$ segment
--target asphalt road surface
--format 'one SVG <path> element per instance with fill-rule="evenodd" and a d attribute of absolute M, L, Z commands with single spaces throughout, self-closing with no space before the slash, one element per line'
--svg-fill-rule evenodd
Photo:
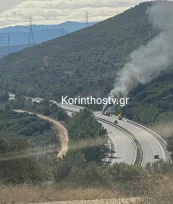
<path fill-rule="evenodd" d="M 139 124 L 134 124 L 125 119 L 121 120 L 123 121 L 118 120 L 118 125 L 133 134 L 140 144 L 143 152 L 143 155 L 142 166 L 145 166 L 148 162 L 152 163 L 154 160 L 154 156 L 159 154 L 159 158 L 164 160 L 165 161 L 169 161 L 170 157 L 169 153 L 166 149 L 166 144 L 163 139 L 156 134 L 145 128 L 138 125 Z M 103 121 L 103 125 L 107 130 L 109 134 L 111 145 L 111 149 L 113 152 L 111 155 L 111 163 L 118 162 L 125 162 L 129 164 L 133 164 L 135 159 L 136 153 L 136 148 L 129 136 L 116 128 L 104 122 Z M 117 119 L 114 115 L 110 117 L 102 115 L 101 112 L 94 112 L 95 116 L 99 118 L 104 119 L 107 121 L 113 122 Z M 66 110 L 69 111 L 76 112 L 83 108 L 82 107 L 71 105 L 62 105 L 61 103 L 61 107 Z M 44 99 L 42 99 L 36 98 L 35 101 L 39 102 Z M 56 101 L 52 101 L 52 103 L 59 105 Z M 13 98 L 13 94 L 9 94 L 9 96 Z"/>
<path fill-rule="evenodd" d="M 123 121 L 118 120 L 118 125 L 123 128 L 132 133 L 139 142 L 142 148 L 143 154 L 142 166 L 144 166 L 148 163 L 150 162 L 150 163 L 154 162 L 154 157 L 155 155 L 159 155 L 160 159 L 162 159 L 165 161 L 169 161 L 170 157 L 168 152 L 166 149 L 166 144 L 161 138 L 147 130 L 139 126 L 129 122 L 126 120 L 121 120 Z M 113 154 L 112 162 L 124 162 L 129 164 L 133 164 L 134 162 L 135 157 L 136 153 L 135 147 L 132 140 L 126 134 L 114 127 L 105 123 L 103 123 L 103 125 L 107 130 L 109 134 L 111 143 L 113 148 L 113 151 L 115 151 L 115 154 Z M 110 117 L 102 115 L 100 112 L 94 112 L 95 116 L 104 119 L 108 121 L 113 122 L 117 119 L 115 116 L 110 116 Z M 82 108 L 81 107 L 70 105 L 62 105 L 60 106 L 66 110 L 74 111 L 74 112 L 78 111 Z"/>
<path fill-rule="evenodd" d="M 107 131 L 108 133 L 111 149 L 111 154 L 109 157 L 109 162 L 111 162 L 111 164 L 116 163 L 114 162 L 119 163 L 123 162 L 129 164 L 134 164 L 136 156 L 136 149 L 135 145 L 130 137 L 125 134 L 120 130 L 109 124 L 102 122 L 100 122 Z"/>

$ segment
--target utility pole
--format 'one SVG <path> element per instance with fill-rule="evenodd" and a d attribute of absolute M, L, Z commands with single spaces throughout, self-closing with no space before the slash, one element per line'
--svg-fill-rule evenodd
<path fill-rule="evenodd" d="M 33 22 L 32 24 L 33 20 L 32 16 L 29 16 L 29 32 L 28 45 L 29 47 L 33 45 L 35 45 L 35 39 L 33 29 Z"/>
<path fill-rule="evenodd" d="M 48 158 L 48 136 L 46 132 L 46 158 Z"/>
<path fill-rule="evenodd" d="M 89 14 L 87 10 L 86 15 L 86 28 L 89 27 Z"/>
<path fill-rule="evenodd" d="M 5 41 L 8 45 L 8 55 L 11 54 L 11 43 L 13 38 L 12 37 L 10 33 L 8 32 L 6 36 Z"/>
<path fill-rule="evenodd" d="M 64 29 L 62 27 L 61 32 L 62 37 L 64 34 Z"/>

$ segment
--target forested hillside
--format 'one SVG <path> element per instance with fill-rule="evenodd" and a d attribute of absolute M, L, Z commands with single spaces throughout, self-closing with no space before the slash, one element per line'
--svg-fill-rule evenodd
<path fill-rule="evenodd" d="M 49 135 L 49 143 L 54 145 L 56 137 L 52 129 L 52 124 L 47 121 L 41 120 L 35 115 L 30 115 L 27 113 L 17 113 L 10 110 L 0 110 L 0 133 L 1 147 L 4 146 L 0 150 L 1 153 L 6 153 L 7 148 L 9 153 L 9 148 L 7 147 L 11 147 L 12 151 L 14 151 L 13 146 L 16 148 L 15 145 L 18 144 L 18 147 L 22 149 L 22 150 L 26 148 L 33 148 L 33 147 L 45 145 L 46 137 L 46 135 Z"/>
<path fill-rule="evenodd" d="M 51 93 L 58 97 L 65 94 L 70 95 L 90 93 L 107 94 L 110 89 L 111 89 L 118 69 L 122 68 L 123 64 L 128 60 L 128 54 L 141 45 L 144 44 L 155 35 L 155 32 L 150 24 L 148 24 L 148 19 L 145 12 L 150 3 L 144 3 L 117 16 L 95 25 L 89 28 L 81 30 L 72 34 L 43 43 L 42 45 L 29 48 L 5 58 L 1 60 L 0 66 L 1 84 L 3 79 L 4 86 L 8 87 L 10 91 L 14 92 L 24 90 L 28 95 L 35 94 L 43 96 Z"/>
<path fill-rule="evenodd" d="M 82 96 L 90 95 L 97 96 L 107 96 L 113 85 L 118 70 L 122 69 L 123 65 L 128 61 L 130 53 L 141 45 L 145 44 L 158 33 L 149 22 L 146 14 L 146 10 L 152 3 L 147 2 L 130 9 L 121 14 L 90 27 L 47 42 L 37 46 L 29 48 L 17 53 L 4 58 L 0 62 L 0 88 L 13 92 L 22 92 L 26 95 L 31 96 L 39 96 L 60 99 L 62 95 L 75 96 L 81 95 Z M 171 69 L 170 73 L 162 73 L 159 79 L 146 86 L 136 89 L 131 95 L 132 98 L 130 108 L 127 113 L 129 117 L 145 123 L 146 121 L 141 121 L 138 111 L 143 115 L 144 108 L 154 104 L 153 101 L 158 102 L 154 106 L 158 110 L 153 110 L 153 106 L 151 108 L 155 113 L 151 115 L 151 121 L 155 121 L 162 112 L 168 112 L 172 111 L 172 91 L 173 86 L 172 81 L 172 76 L 173 72 Z M 135 109 L 137 112 L 137 117 L 134 111 Z"/>

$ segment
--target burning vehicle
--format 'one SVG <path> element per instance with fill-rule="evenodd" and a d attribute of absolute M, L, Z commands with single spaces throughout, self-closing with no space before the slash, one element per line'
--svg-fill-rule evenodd
<path fill-rule="evenodd" d="M 118 120 L 122 120 L 122 115 L 120 114 L 122 113 L 118 114 Z"/>
<path fill-rule="evenodd" d="M 108 108 L 112 106 L 114 104 L 108 104 L 106 105 L 105 105 L 102 111 L 102 114 L 106 116 L 110 116 L 110 113 L 108 112 Z"/>

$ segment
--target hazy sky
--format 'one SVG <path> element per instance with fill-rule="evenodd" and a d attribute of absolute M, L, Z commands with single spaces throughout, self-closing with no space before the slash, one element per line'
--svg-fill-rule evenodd
<path fill-rule="evenodd" d="M 33 16 L 34 22 L 36 24 L 57 24 L 68 20 L 71 21 L 85 21 L 85 14 L 87 10 L 89 13 L 89 21 L 100 21 L 117 14 L 129 8 L 134 5 L 144 1 L 145 0 L 0 0 L 1 3 L 0 8 L 0 27 L 5 27 L 10 25 L 23 24 L 28 24 L 28 16 Z"/>

